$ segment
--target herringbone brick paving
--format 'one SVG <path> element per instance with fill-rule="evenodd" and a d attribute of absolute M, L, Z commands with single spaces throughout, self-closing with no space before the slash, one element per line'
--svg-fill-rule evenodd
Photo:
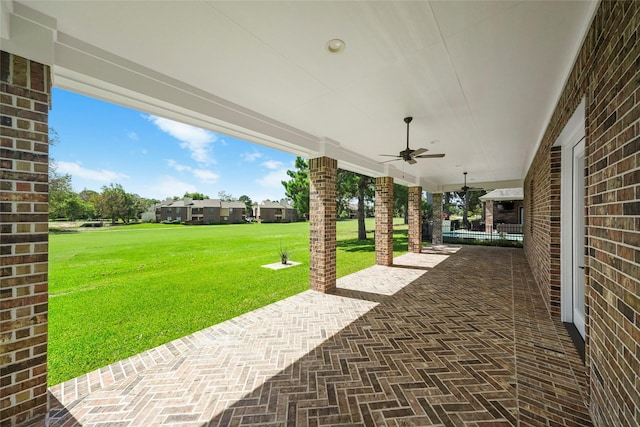
<path fill-rule="evenodd" d="M 56 426 L 397 426 L 508 426 L 512 425 L 577 426 L 592 425 L 584 401 L 584 369 L 562 324 L 550 319 L 521 249 L 474 247 L 453 248 L 441 247 L 396 258 L 392 267 L 375 266 L 339 280 L 336 295 L 324 295 L 310 290 L 52 388 L 51 425 Z"/>

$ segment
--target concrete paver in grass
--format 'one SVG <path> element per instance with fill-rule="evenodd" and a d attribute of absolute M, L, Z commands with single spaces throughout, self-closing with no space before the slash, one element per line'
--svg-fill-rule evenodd
<path fill-rule="evenodd" d="M 263 268 L 266 268 L 274 270 L 278 270 L 295 266 L 302 264 L 299 262 L 291 261 L 287 261 L 287 263 L 283 264 L 282 262 L 272 263 L 273 264 L 262 265 Z"/>

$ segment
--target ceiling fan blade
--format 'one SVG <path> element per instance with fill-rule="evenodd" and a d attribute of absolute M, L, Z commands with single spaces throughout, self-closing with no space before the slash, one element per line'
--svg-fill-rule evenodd
<path fill-rule="evenodd" d="M 410 154 L 414 157 L 415 157 L 422 154 L 427 152 L 429 150 L 425 148 L 419 148 L 415 150 Z"/>
<path fill-rule="evenodd" d="M 390 162 L 397 161 L 401 159 L 400 157 L 397 158 L 385 161 L 379 162 L 377 163 L 380 164 L 386 163 Z"/>
<path fill-rule="evenodd" d="M 422 154 L 424 155 L 412 156 L 415 158 L 440 158 L 445 157 L 445 154 Z"/>
<path fill-rule="evenodd" d="M 418 162 L 415 159 L 411 158 L 408 161 L 407 159 L 407 163 L 411 164 L 415 164 Z"/>
<path fill-rule="evenodd" d="M 400 158 L 402 157 L 397 155 L 383 154 L 379 154 L 379 156 L 391 157 L 395 157 Z"/>

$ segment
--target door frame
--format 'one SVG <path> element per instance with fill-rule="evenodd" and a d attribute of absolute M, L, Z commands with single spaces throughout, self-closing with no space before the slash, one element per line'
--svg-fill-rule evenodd
<path fill-rule="evenodd" d="M 586 333 L 586 312 L 585 308 L 586 304 L 586 287 L 584 270 L 585 258 L 584 246 L 585 232 L 584 209 L 585 205 L 584 198 L 586 193 L 584 176 L 585 164 L 585 140 L 583 136 L 578 143 L 573 146 L 572 153 L 572 220 L 571 224 L 572 232 L 572 261 L 571 265 L 572 281 L 572 313 L 573 323 L 576 327 L 584 340 Z M 583 286 L 582 293 L 583 297 L 582 306 L 582 319 L 576 323 L 576 312 L 575 308 L 576 300 L 576 291 L 577 279 L 583 281 L 582 286 Z M 576 184 L 578 179 L 582 186 L 582 190 L 578 193 L 576 189 Z M 576 162 L 578 158 L 582 158 L 582 163 L 576 170 Z M 576 205 L 582 210 L 576 212 Z M 578 195 L 582 196 L 580 199 Z"/>
<path fill-rule="evenodd" d="M 561 318 L 563 322 L 573 323 L 573 203 L 573 150 L 575 145 L 585 138 L 585 101 L 584 98 L 568 122 L 554 145 L 562 147 L 561 162 L 561 192 L 560 209 L 561 225 L 561 240 L 560 261 L 561 275 L 561 293 L 560 297 L 561 307 Z M 585 316 L 585 324 L 588 324 L 587 316 Z"/>

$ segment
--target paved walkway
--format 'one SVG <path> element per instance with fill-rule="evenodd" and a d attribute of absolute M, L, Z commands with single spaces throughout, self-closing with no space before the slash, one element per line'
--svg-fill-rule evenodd
<path fill-rule="evenodd" d="M 497 426 L 528 425 L 573 426 L 591 425 L 585 402 L 585 370 L 561 322 L 550 319 L 521 249 L 474 247 L 435 247 L 422 254 L 407 254 L 395 259 L 393 267 L 375 266 L 338 280 L 338 291 L 334 296 L 308 291 L 175 341 L 52 388 L 51 426 L 382 426 Z"/>

